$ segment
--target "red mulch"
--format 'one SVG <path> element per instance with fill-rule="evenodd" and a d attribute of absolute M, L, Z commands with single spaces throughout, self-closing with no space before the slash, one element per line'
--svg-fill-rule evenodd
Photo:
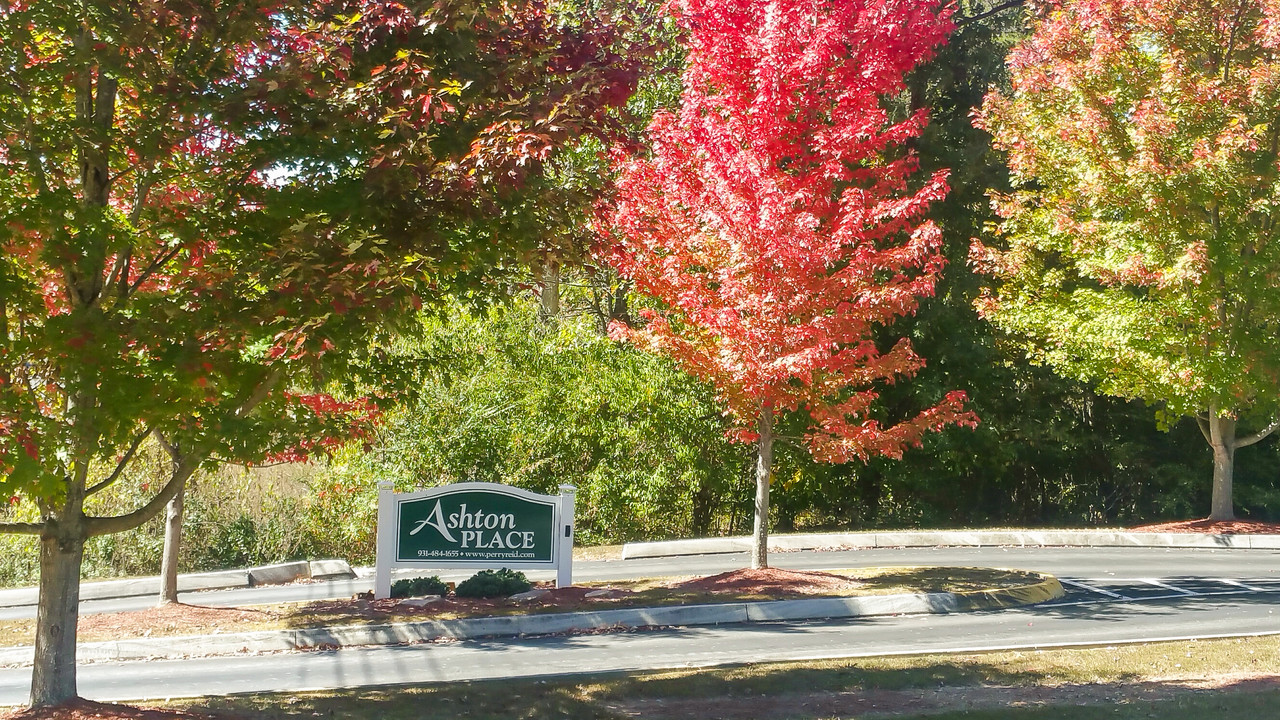
<path fill-rule="evenodd" d="M 816 571 L 798 571 L 768 568 L 764 569 L 741 569 L 675 584 L 671 588 L 711 592 L 776 593 L 803 594 L 827 594 L 833 591 L 842 591 L 857 588 L 861 583 L 844 576 Z"/>
<path fill-rule="evenodd" d="M 81 699 L 63 707 L 9 712 L 0 712 L 0 720 L 232 720 L 235 716 L 128 706 L 99 703 Z"/>
<path fill-rule="evenodd" d="M 1234 534 L 1280 534 L 1280 523 L 1271 523 L 1247 520 L 1215 521 L 1205 519 L 1201 520 L 1179 521 L 1144 525 L 1130 529 L 1139 532 L 1196 533 L 1219 534 L 1227 535 Z"/>
<path fill-rule="evenodd" d="M 420 606 L 414 604 L 415 599 L 392 599 L 372 600 L 371 593 L 358 595 L 352 599 L 339 599 L 312 601 L 303 606 L 305 612 L 319 615 L 335 613 L 378 621 L 387 620 L 393 613 L 397 616 L 418 616 L 429 618 L 449 613 L 482 615 L 486 612 L 516 607 L 529 610 L 551 607 L 570 610 L 592 605 L 596 599 L 585 596 L 597 588 L 572 586 L 564 588 L 552 588 L 549 583 L 535 583 L 535 589 L 544 590 L 545 594 L 535 598 L 519 601 L 504 597 L 487 599 L 479 598 L 462 598 L 451 595 Z M 624 590 L 616 590 L 617 595 L 629 594 Z"/>
<path fill-rule="evenodd" d="M 280 616 L 274 612 L 231 607 L 213 607 L 176 603 L 172 603 L 152 608 L 124 613 L 111 613 L 84 615 L 79 618 L 78 625 L 81 633 L 112 633 L 124 637 L 139 637 L 148 634 L 151 629 L 163 629 L 179 631 L 183 634 L 209 633 L 225 625 L 233 627 L 249 622 L 268 621 Z"/>

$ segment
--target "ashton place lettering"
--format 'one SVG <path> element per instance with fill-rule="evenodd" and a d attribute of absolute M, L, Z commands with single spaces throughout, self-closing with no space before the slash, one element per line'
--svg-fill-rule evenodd
<path fill-rule="evenodd" d="M 410 537 L 416 535 L 427 527 L 434 528 L 442 538 L 451 543 L 459 543 L 461 549 L 534 549 L 535 537 L 534 531 L 521 531 L 516 529 L 516 516 L 512 513 L 486 512 L 482 507 L 470 512 L 466 503 L 462 503 L 458 510 L 445 516 L 440 499 L 436 501 L 433 508 L 427 517 L 417 522 L 409 533 Z"/>

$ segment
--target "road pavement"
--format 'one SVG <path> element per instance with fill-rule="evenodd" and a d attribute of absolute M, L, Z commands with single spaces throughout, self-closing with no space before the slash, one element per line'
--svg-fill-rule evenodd
<path fill-rule="evenodd" d="M 706 666 L 739 662 L 1116 643 L 1162 639 L 1280 633 L 1280 551 L 1123 548 L 929 548 L 925 549 L 776 553 L 770 557 L 776 567 L 807 569 L 897 565 L 983 566 L 1034 570 L 1058 575 L 1068 588 L 1068 596 L 1054 603 L 1013 611 L 674 629 L 607 635 L 497 639 L 451 643 L 258 656 L 241 656 L 141 663 L 83 664 L 79 673 L 81 694 L 97 700 L 125 700 L 255 691 L 317 689 L 389 684 Z M 745 555 L 713 555 L 660 559 L 578 563 L 574 577 L 581 580 L 681 574 L 707 574 L 744 566 Z M 366 580 L 192 594 L 183 601 L 218 605 L 338 597 L 366 588 Z M 30 680 L 30 669 L 0 670 L 0 705 L 24 703 Z"/>
<path fill-rule="evenodd" d="M 1005 648 L 1043 648 L 1078 644 L 1103 645 L 1161 639 L 1280 633 L 1280 592 L 1221 596 L 1182 596 L 1163 599 L 1043 606 L 1009 611 L 674 629 L 619 634 L 500 639 L 321 652 L 149 662 L 89 664 L 79 667 L 80 694 L 96 700 L 130 700 L 260 691 L 303 690 L 427 682 L 572 675 L 582 673 L 710 666 L 751 661 L 774 661 L 941 652 L 966 652 Z M 24 703 L 28 689 L 30 670 L 0 670 L 0 705 Z"/>

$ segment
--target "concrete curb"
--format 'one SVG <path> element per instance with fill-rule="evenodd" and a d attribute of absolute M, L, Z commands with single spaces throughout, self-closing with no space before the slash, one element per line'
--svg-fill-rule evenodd
<path fill-rule="evenodd" d="M 893 615 L 944 613 L 1018 607 L 1059 598 L 1064 592 L 1057 578 L 1032 572 L 1040 578 L 1036 583 L 1008 588 L 956 593 L 931 593 L 852 597 L 832 597 L 792 600 L 640 608 L 534 615 L 520 615 L 365 626 L 343 626 L 297 630 L 264 631 L 218 635 L 147 638 L 78 644 L 77 654 L 80 661 L 115 661 L 176 658 L 258 652 L 324 649 L 377 645 L 395 645 L 439 640 L 559 634 L 569 632 L 622 630 L 654 626 L 691 626 Z M 0 665 L 31 665 L 34 651 L 31 646 L 0 649 Z"/>
<path fill-rule="evenodd" d="M 914 531 L 797 534 L 770 536 L 769 550 L 854 549 L 904 547 L 967 546 L 1148 547 L 1236 549 L 1280 549 L 1280 535 L 1226 535 L 1183 533 L 1141 533 L 1118 530 L 1050 530 L 1042 531 L 999 530 L 995 531 Z M 751 537 L 727 537 L 624 544 L 622 559 L 664 557 L 669 556 L 747 552 L 751 544 Z"/>
<path fill-rule="evenodd" d="M 344 560 L 319 560 L 310 562 L 301 561 L 234 570 L 178 575 L 178 588 L 180 592 L 191 592 L 251 587 L 260 585 L 289 583 L 302 578 L 328 579 L 355 578 L 356 574 Z M 81 583 L 80 600 L 96 600 L 155 595 L 159 593 L 160 581 L 158 577 L 139 578 Z M 38 588 L 30 587 L 0 590 L 0 607 L 34 606 L 38 601 Z"/>

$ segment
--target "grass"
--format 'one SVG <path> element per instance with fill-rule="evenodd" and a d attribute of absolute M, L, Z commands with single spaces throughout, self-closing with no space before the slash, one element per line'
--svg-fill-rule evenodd
<path fill-rule="evenodd" d="M 583 587 L 618 589 L 627 594 L 616 598 L 587 599 L 574 604 L 540 605 L 503 599 L 462 604 L 440 603 L 421 608 L 399 605 L 384 606 L 356 600 L 339 600 L 220 609 L 192 608 L 185 620 L 174 611 L 151 610 L 83 618 L 78 634 L 80 643 L 143 636 L 151 637 L 355 625 L 486 616 L 694 604 L 760 601 L 805 597 L 794 592 L 716 592 L 670 586 L 693 578 L 653 578 L 640 580 L 581 583 Z M 1020 571 L 982 568 L 896 567 L 828 571 L 857 579 L 860 585 L 846 595 L 877 595 L 932 592 L 961 592 L 1018 586 L 1038 582 L 1041 576 Z M 34 640 L 34 619 L 0 621 L 0 646 L 28 645 Z"/>
<path fill-rule="evenodd" d="M 573 549 L 573 557 L 575 561 L 596 561 L 621 560 L 623 545 L 619 544 L 611 545 L 583 546 L 575 545 Z"/>
<path fill-rule="evenodd" d="M 314 717 L 437 720 L 448 718 L 551 720 L 617 719 L 678 720 L 713 718 L 768 720 L 817 720 L 874 717 L 986 720 L 1136 720 L 1140 719 L 1191 720 L 1237 716 L 1262 718 L 1274 716 L 1280 697 L 1280 638 L 1268 637 L 1049 651 L 927 656 L 745 665 L 712 669 L 602 675 L 571 679 L 460 683 L 288 694 L 257 694 L 170 702 L 168 707 L 224 711 L 255 720 Z"/>

